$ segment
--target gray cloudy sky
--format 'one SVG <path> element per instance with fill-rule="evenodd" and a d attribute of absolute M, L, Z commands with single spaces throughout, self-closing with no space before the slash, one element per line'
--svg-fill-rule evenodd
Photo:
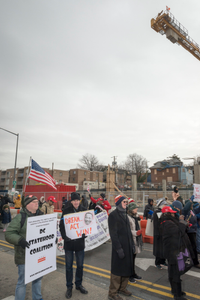
<path fill-rule="evenodd" d="M 83 154 L 88 153 L 96 155 L 102 164 L 112 163 L 112 156 L 117 156 L 118 163 L 123 162 L 129 154 L 136 153 L 145 157 L 150 165 L 175 153 L 182 158 L 195 156 L 200 153 L 200 120 L 199 116 L 200 106 L 199 96 L 200 62 L 182 47 L 173 44 L 150 28 L 150 20 L 168 5 L 176 19 L 187 28 L 191 37 L 200 45 L 200 0 L 165 1 L 161 0 L 62 0 L 58 1 L 46 0 L 32 0 L 28 1 L 12 0 L 0 0 L 0 97 L 1 101 L 0 126 L 19 134 L 19 147 L 17 167 L 28 166 L 30 155 L 43 167 L 51 167 L 53 161 L 55 168 L 66 169 L 74 168 Z M 0 130 L 0 169 L 12 168 L 14 164 L 16 141 L 15 136 Z"/>

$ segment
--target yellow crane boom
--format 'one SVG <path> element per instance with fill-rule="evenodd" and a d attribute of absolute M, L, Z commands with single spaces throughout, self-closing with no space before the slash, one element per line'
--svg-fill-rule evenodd
<path fill-rule="evenodd" d="M 167 8 L 165 12 L 161 11 L 157 16 L 157 17 L 151 19 L 151 28 L 158 32 L 162 35 L 166 34 L 166 37 L 173 43 L 179 44 L 180 45 L 188 51 L 199 60 L 200 60 L 200 47 L 188 34 L 188 30 L 178 21 L 175 18 L 171 12 L 169 12 L 169 8 Z"/>

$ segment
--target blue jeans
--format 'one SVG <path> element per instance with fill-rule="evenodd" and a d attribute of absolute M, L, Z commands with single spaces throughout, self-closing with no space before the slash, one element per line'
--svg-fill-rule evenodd
<path fill-rule="evenodd" d="M 17 284 L 15 292 L 15 300 L 24 300 L 25 298 L 26 293 L 25 276 L 25 265 L 18 265 L 18 275 L 19 275 Z M 42 299 L 41 290 L 41 281 L 42 277 L 37 279 L 32 282 L 32 299 L 34 300 L 38 300 Z"/>
<path fill-rule="evenodd" d="M 66 250 L 65 253 L 66 272 L 66 286 L 71 289 L 73 286 L 73 269 L 72 264 L 73 266 L 73 261 L 74 251 L 70 251 Z M 78 286 L 82 285 L 83 269 L 84 254 L 84 250 L 80 250 L 82 251 L 75 251 L 76 261 L 77 269 L 76 267 L 75 283 L 76 287 L 80 287 Z"/>

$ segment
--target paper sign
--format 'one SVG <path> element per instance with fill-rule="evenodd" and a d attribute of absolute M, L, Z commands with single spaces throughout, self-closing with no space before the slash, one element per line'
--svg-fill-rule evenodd
<path fill-rule="evenodd" d="M 51 272 L 56 270 L 56 232 L 57 213 L 42 215 L 27 218 L 27 225 L 26 240 L 30 244 L 30 248 L 26 248 L 25 257 L 25 284 L 26 284 Z"/>
<path fill-rule="evenodd" d="M 194 201 L 196 202 L 200 202 L 200 184 L 193 184 L 194 190 Z"/>
<path fill-rule="evenodd" d="M 88 183 L 87 190 L 90 194 L 90 192 L 89 185 Z"/>
<path fill-rule="evenodd" d="M 82 212 L 64 215 L 64 220 L 66 235 L 71 239 L 76 239 L 82 237 L 82 234 L 85 234 L 85 236 L 91 235 L 92 234 L 97 233 L 97 228 L 96 221 L 94 213 L 94 210 L 87 210 L 89 211 L 84 211 Z"/>

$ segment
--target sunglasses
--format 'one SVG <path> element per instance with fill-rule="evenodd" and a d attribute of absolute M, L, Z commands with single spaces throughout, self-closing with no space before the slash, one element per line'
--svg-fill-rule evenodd
<path fill-rule="evenodd" d="M 128 204 L 128 201 L 124 200 L 121 202 Z"/>

